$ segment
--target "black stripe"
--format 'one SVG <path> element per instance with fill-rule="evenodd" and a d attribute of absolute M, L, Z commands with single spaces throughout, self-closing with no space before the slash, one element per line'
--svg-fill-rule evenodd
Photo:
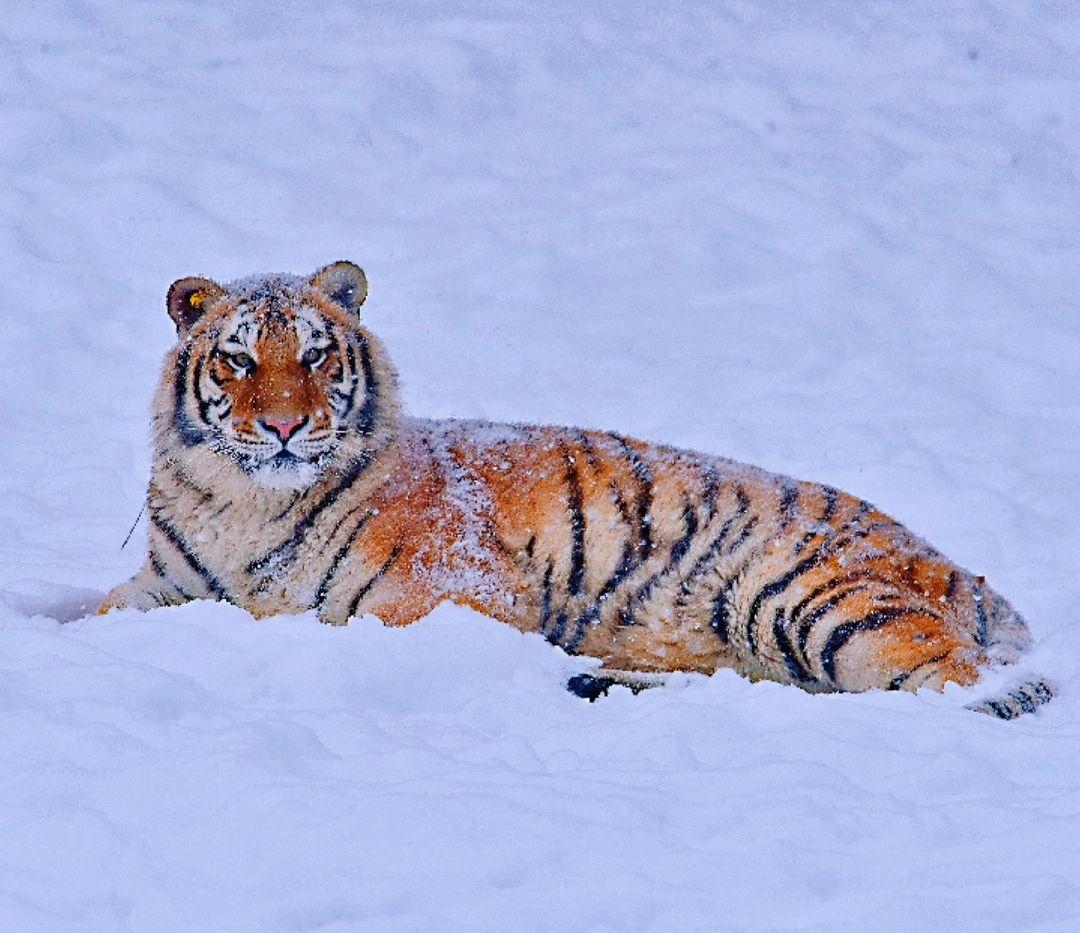
<path fill-rule="evenodd" d="M 827 677 L 835 683 L 836 654 L 857 634 L 877 630 L 903 618 L 925 614 L 921 610 L 899 607 L 877 610 L 859 619 L 846 622 L 836 627 L 829 635 L 819 656 L 822 668 Z"/>
<path fill-rule="evenodd" d="M 176 464 L 172 464 L 171 474 L 177 484 L 184 487 L 200 496 L 204 502 L 210 502 L 214 498 L 212 492 L 194 482 L 180 466 Z"/>
<path fill-rule="evenodd" d="M 182 443 L 186 446 L 194 446 L 204 442 L 205 434 L 192 423 L 185 409 L 185 401 L 188 393 L 187 380 L 191 349 L 190 345 L 185 345 L 178 354 L 176 373 L 174 384 L 174 399 L 173 422 Z"/>
<path fill-rule="evenodd" d="M 853 516 L 845 522 L 844 527 L 849 528 L 868 515 L 874 510 L 873 504 L 865 500 L 860 499 L 858 508 Z"/>
<path fill-rule="evenodd" d="M 855 582 L 862 582 L 868 584 L 875 582 L 883 582 L 874 577 L 869 577 L 866 570 L 853 571 L 827 580 L 815 587 L 794 606 L 791 611 L 791 620 L 793 624 L 798 622 L 803 612 L 809 604 L 830 590 Z"/>
<path fill-rule="evenodd" d="M 230 501 L 222 505 L 207 517 L 207 521 L 211 521 L 218 518 L 232 506 L 232 502 Z"/>
<path fill-rule="evenodd" d="M 669 565 L 673 566 L 679 563 L 688 551 L 698 528 L 698 518 L 695 506 L 687 498 L 684 502 L 682 517 L 684 528 L 684 533 L 674 544 L 671 551 Z"/>
<path fill-rule="evenodd" d="M 571 653 L 579 647 L 588 626 L 598 619 L 604 602 L 622 582 L 648 559 L 652 548 L 650 509 L 653 495 L 653 480 L 649 468 L 631 448 L 625 438 L 611 432 L 608 437 L 619 444 L 637 485 L 636 515 L 632 515 L 619 486 L 613 481 L 609 484 L 614 502 L 627 529 L 628 537 L 619 561 L 611 575 L 601 588 L 594 603 L 577 618 L 573 635 L 568 640 L 564 649 Z M 544 628 L 549 620 L 545 617 Z"/>
<path fill-rule="evenodd" d="M 175 589 L 184 599 L 193 600 L 196 598 L 187 592 L 175 581 L 171 577 L 164 566 L 160 561 L 155 554 L 151 552 L 149 556 L 149 561 L 153 570 L 163 582 Z"/>
<path fill-rule="evenodd" d="M 565 606 L 555 615 L 554 624 L 545 636 L 550 643 L 554 645 L 560 645 L 566 630 L 568 619 L 568 612 Z"/>
<path fill-rule="evenodd" d="M 728 603 L 728 597 L 733 585 L 730 581 L 714 598 L 710 620 L 710 627 L 723 643 L 728 644 L 730 630 L 729 621 L 730 613 Z"/>
<path fill-rule="evenodd" d="M 546 566 L 542 584 L 540 632 L 546 638 L 548 635 L 548 625 L 551 615 L 551 608 L 553 564 L 549 556 Z"/>
<path fill-rule="evenodd" d="M 697 531 L 698 521 L 696 510 L 691 502 L 687 498 L 684 502 L 682 518 L 684 526 L 684 533 L 673 545 L 665 566 L 651 575 L 641 586 L 620 613 L 620 625 L 636 625 L 636 609 L 647 602 L 656 586 L 678 568 L 678 564 L 689 549 L 693 538 Z"/>
<path fill-rule="evenodd" d="M 728 601 L 732 591 L 756 557 L 756 552 L 751 552 L 729 577 L 713 599 L 713 606 L 710 618 L 710 627 L 725 644 L 729 642 L 730 630 L 730 608 Z M 726 557 L 734 554 L 748 538 L 758 522 L 758 516 L 752 515 L 744 526 L 740 534 L 725 550 Z"/>
<path fill-rule="evenodd" d="M 722 589 L 718 592 L 713 601 L 713 608 L 710 620 L 710 627 L 726 645 L 730 635 L 730 616 L 728 600 L 733 589 L 755 558 L 756 552 L 748 556 L 739 567 L 729 578 Z M 758 520 L 758 516 L 752 516 L 739 535 L 726 550 L 727 555 L 733 554 L 749 537 Z"/>
<path fill-rule="evenodd" d="M 338 570 L 340 565 L 348 554 L 359 534 L 373 515 L 373 511 L 368 511 L 358 522 L 344 543 L 337 551 L 326 573 L 321 580 L 315 592 L 314 603 L 316 607 L 321 606 L 329 592 L 332 581 Z M 332 540 L 333 534 L 327 540 Z"/>
<path fill-rule="evenodd" d="M 751 602 L 746 625 L 746 636 L 749 649 L 752 654 L 756 654 L 756 624 L 758 614 L 764 602 L 784 591 L 799 577 L 816 566 L 833 553 L 833 549 L 825 542 L 814 552 L 801 560 L 781 576 L 762 587 Z"/>
<path fill-rule="evenodd" d="M 784 486 L 779 506 L 779 531 L 783 532 L 789 527 L 794 518 L 799 495 L 799 490 L 796 484 L 792 483 Z"/>
<path fill-rule="evenodd" d="M 891 520 L 876 521 L 862 528 L 850 529 L 873 507 L 864 501 L 860 506 L 858 513 L 845 523 L 843 527 L 848 533 L 838 537 L 826 540 L 822 547 L 828 547 L 831 553 L 839 553 L 856 541 L 865 538 L 875 529 L 881 526 L 890 526 L 894 524 Z M 878 583 L 894 588 L 891 583 L 867 576 L 864 572 L 856 571 L 825 581 L 800 600 L 793 608 L 791 619 L 793 624 L 798 622 L 801 613 L 809 603 L 827 591 L 850 581 L 861 580 L 867 584 Z M 818 610 L 831 608 L 839 599 L 828 601 L 820 606 L 799 627 L 799 649 L 805 654 L 805 646 L 809 630 L 822 613 Z M 863 555 L 854 565 L 873 557 L 875 555 Z M 925 613 L 940 619 L 937 613 L 927 609 Z M 860 588 L 840 594 L 841 599 Z M 849 562 L 847 566 L 854 566 Z"/>
<path fill-rule="evenodd" d="M 351 518 L 365 506 L 360 504 L 354 508 L 347 510 L 338 521 L 330 532 L 326 537 L 327 544 L 332 541 L 342 526 Z"/>
<path fill-rule="evenodd" d="M 756 527 L 759 522 L 759 516 L 753 514 L 743 527 L 738 535 L 725 550 L 725 555 L 730 556 L 736 553 L 751 536 Z"/>
<path fill-rule="evenodd" d="M 729 642 L 730 630 L 730 607 L 728 601 L 733 590 L 756 557 L 751 553 L 729 577 L 713 599 L 713 606 L 710 618 L 710 627 L 725 644 Z"/>
<path fill-rule="evenodd" d="M 1033 690 L 1040 701 L 1045 703 L 1052 699 L 1054 695 L 1053 690 L 1044 682 L 1032 682 L 1025 685 L 1030 689 Z"/>
<path fill-rule="evenodd" d="M 986 646 L 988 639 L 988 631 L 989 625 L 984 603 L 984 592 L 982 586 L 976 582 L 973 587 L 973 591 L 972 595 L 976 616 L 976 628 L 975 637 L 976 643 L 980 646 Z"/>
<path fill-rule="evenodd" d="M 566 466 L 567 502 L 571 540 L 570 563 L 567 586 L 569 594 L 573 596 L 580 595 L 583 589 L 585 566 L 585 518 L 583 510 L 581 482 L 575 455 L 563 445 L 563 455 Z"/>
<path fill-rule="evenodd" d="M 728 517 L 717 534 L 706 549 L 695 562 L 693 566 L 682 581 L 679 601 L 676 606 L 681 605 L 681 600 L 689 595 L 690 589 L 694 580 L 715 567 L 715 561 L 724 545 L 728 535 L 735 524 L 745 516 L 749 509 L 750 501 L 743 488 L 739 485 L 736 489 L 737 508 L 735 512 Z"/>
<path fill-rule="evenodd" d="M 169 577 L 164 566 L 153 552 L 151 551 L 149 555 L 149 561 L 152 568 L 163 581 L 171 584 L 172 582 Z"/>
<path fill-rule="evenodd" d="M 654 494 L 654 482 L 651 470 L 623 436 L 613 433 L 609 435 L 620 446 L 638 486 L 637 507 L 637 523 L 639 539 L 639 560 L 644 561 L 652 551 L 651 517 L 650 512 Z"/>
<path fill-rule="evenodd" d="M 358 413 L 355 422 L 355 427 L 360 436 L 369 436 L 375 426 L 379 410 L 380 398 L 380 388 L 375 378 L 371 363 L 370 347 L 365 337 L 357 333 L 356 337 L 360 352 L 365 390 L 365 400 Z"/>
<path fill-rule="evenodd" d="M 898 690 L 902 689 L 909 679 L 922 669 L 930 665 L 935 664 L 949 657 L 950 652 L 946 651 L 928 659 L 920 663 L 913 668 L 896 676 L 889 684 L 886 689 L 891 690 Z"/>
<path fill-rule="evenodd" d="M 623 495 L 617 484 L 612 480 L 609 485 L 613 501 L 619 513 L 622 520 L 627 526 L 632 534 L 632 522 L 629 508 Z"/>
<path fill-rule="evenodd" d="M 375 451 L 365 451 L 352 462 L 337 484 L 325 493 L 320 501 L 298 521 L 289 537 L 262 557 L 250 562 L 246 568 L 248 574 L 257 574 L 274 565 L 286 565 L 294 560 L 299 547 L 319 516 L 339 498 L 341 494 L 356 482 L 382 449 Z"/>
<path fill-rule="evenodd" d="M 516 561 L 520 553 L 519 549 L 512 546 L 499 532 L 491 528 L 490 533 L 491 539 L 494 545 L 503 556 L 511 560 Z"/>
<path fill-rule="evenodd" d="M 293 508 L 306 494 L 306 490 L 295 492 L 292 498 L 282 511 L 272 517 L 271 521 L 276 522 L 280 521 L 286 517 Z"/>
<path fill-rule="evenodd" d="M 862 592 L 870 588 L 870 584 L 858 584 L 841 590 L 835 593 L 828 599 L 816 607 L 803 618 L 799 622 L 797 630 L 797 648 L 804 658 L 808 658 L 806 651 L 807 644 L 812 630 L 817 621 L 849 596 Z"/>
<path fill-rule="evenodd" d="M 946 600 L 950 600 L 954 596 L 959 579 L 959 575 L 956 570 L 952 570 L 949 575 L 945 593 Z"/>
<path fill-rule="evenodd" d="M 1021 687 L 1012 692 L 1011 696 L 1015 698 L 1020 704 L 1022 711 L 1026 713 L 1031 713 L 1035 712 L 1037 704 L 1032 699 Z"/>
<path fill-rule="evenodd" d="M 348 609 L 347 618 L 355 616 L 360 602 L 363 598 L 382 577 L 391 565 L 395 562 L 401 551 L 402 544 L 399 540 L 393 547 L 387 559 L 376 571 L 359 589 L 353 598 Z"/>
<path fill-rule="evenodd" d="M 210 593 L 220 599 L 229 599 L 226 590 L 217 578 L 195 554 L 179 531 L 156 513 L 151 513 L 151 521 L 181 555 L 192 570 L 196 573 L 206 586 Z"/>
<path fill-rule="evenodd" d="M 703 524 L 708 524 L 716 514 L 717 498 L 721 483 L 720 474 L 714 465 L 709 464 L 705 467 L 701 497 L 701 501 L 705 507 L 705 518 Z"/>
<path fill-rule="evenodd" d="M 785 627 L 785 614 L 782 607 L 778 607 L 775 612 L 773 627 L 773 634 L 775 643 L 783 658 L 790 674 L 796 681 L 803 682 L 813 680 L 813 676 L 804 665 L 791 642 Z"/>
<path fill-rule="evenodd" d="M 343 395 L 345 404 L 339 418 L 344 422 L 349 416 L 355 406 L 356 395 L 359 382 L 359 375 L 357 371 L 355 353 L 351 344 L 345 343 L 345 360 L 348 365 L 348 373 L 351 384 L 349 393 Z M 335 381 L 341 381 L 345 376 L 346 368 L 343 362 L 341 378 Z M 333 346 L 334 350 L 340 348 L 335 338 Z"/>
<path fill-rule="evenodd" d="M 635 558 L 635 549 L 629 536 L 623 545 L 623 549 L 615 569 L 599 590 L 595 601 L 580 615 L 575 624 L 575 631 L 564 647 L 570 653 L 576 652 L 584 638 L 588 626 L 596 622 L 605 603 L 620 583 L 640 565 Z"/>
<path fill-rule="evenodd" d="M 317 341 L 324 336 L 328 342 L 322 347 L 323 351 L 329 355 L 334 355 L 338 357 L 338 364 L 340 371 L 337 378 L 332 381 L 341 381 L 345 373 L 343 360 L 341 358 L 341 343 L 332 331 L 329 331 L 325 334 L 320 332 L 312 334 L 312 340 Z"/>
<path fill-rule="evenodd" d="M 200 355 L 196 360 L 192 377 L 191 390 L 196 402 L 200 419 L 208 427 L 213 427 L 209 415 L 211 400 L 203 398 L 201 391 L 201 380 L 206 358 Z"/>
<path fill-rule="evenodd" d="M 576 437 L 577 441 L 589 467 L 595 472 L 600 469 L 601 464 L 592 441 L 586 435 L 583 431 L 576 431 Z"/>
<path fill-rule="evenodd" d="M 210 360 L 219 359 L 225 354 L 216 346 L 210 350 Z M 223 384 L 221 380 L 217 378 L 211 369 L 208 374 L 211 381 L 216 386 L 220 388 Z M 199 372 L 201 375 L 201 367 Z"/>
<path fill-rule="evenodd" d="M 829 522 L 835 513 L 839 497 L 838 490 L 829 486 L 822 486 L 825 497 L 825 509 L 819 521 L 825 523 Z"/>

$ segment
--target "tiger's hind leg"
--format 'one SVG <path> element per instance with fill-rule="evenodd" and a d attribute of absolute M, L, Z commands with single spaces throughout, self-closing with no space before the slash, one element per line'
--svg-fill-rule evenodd
<path fill-rule="evenodd" d="M 635 694 L 654 687 L 662 686 L 666 679 L 664 675 L 603 668 L 599 668 L 594 672 L 583 673 L 572 676 L 566 683 L 566 689 L 576 696 L 593 702 L 602 696 L 606 696 L 612 686 L 625 686 Z"/>
<path fill-rule="evenodd" d="M 986 663 L 986 657 L 971 647 L 961 647 L 943 656 L 934 656 L 896 675 L 886 689 L 901 689 L 913 692 L 924 687 L 940 692 L 946 684 L 953 683 L 963 686 L 972 686 L 979 680 L 979 668 Z"/>
<path fill-rule="evenodd" d="M 940 691 L 947 682 L 965 686 L 974 684 L 979 679 L 979 671 L 989 660 L 984 650 L 971 638 L 957 631 L 939 616 L 919 609 L 898 606 L 848 620 L 836 619 L 817 644 L 817 659 L 825 682 L 834 690 L 858 692 L 870 689 L 903 690 L 914 692 L 924 686 Z"/>

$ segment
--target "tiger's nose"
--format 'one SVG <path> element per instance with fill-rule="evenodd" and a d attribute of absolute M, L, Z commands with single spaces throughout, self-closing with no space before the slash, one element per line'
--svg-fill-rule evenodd
<path fill-rule="evenodd" d="M 276 434 L 282 443 L 287 443 L 290 437 L 294 434 L 308 421 L 307 417 L 267 417 L 259 420 L 259 424 L 264 428 Z"/>

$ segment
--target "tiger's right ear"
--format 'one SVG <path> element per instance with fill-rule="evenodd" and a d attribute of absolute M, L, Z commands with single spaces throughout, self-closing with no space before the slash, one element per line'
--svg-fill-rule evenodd
<path fill-rule="evenodd" d="M 169 288 L 167 298 L 168 313 L 176 325 L 178 334 L 183 335 L 202 317 L 207 302 L 224 293 L 224 289 L 209 279 L 198 277 L 188 277 L 175 281 Z"/>

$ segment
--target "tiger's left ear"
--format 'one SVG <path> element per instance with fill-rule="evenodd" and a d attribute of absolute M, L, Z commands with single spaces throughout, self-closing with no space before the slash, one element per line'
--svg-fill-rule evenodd
<path fill-rule="evenodd" d="M 170 316 L 176 325 L 178 333 L 183 337 L 203 315 L 208 302 L 224 293 L 223 289 L 213 281 L 199 277 L 188 277 L 176 281 L 170 286 L 167 297 L 167 308 Z"/>
<path fill-rule="evenodd" d="M 336 304 L 352 315 L 358 316 L 360 307 L 365 301 L 368 291 L 367 279 L 362 269 L 353 263 L 346 261 L 338 261 L 319 270 L 311 279 L 311 285 Z"/>

